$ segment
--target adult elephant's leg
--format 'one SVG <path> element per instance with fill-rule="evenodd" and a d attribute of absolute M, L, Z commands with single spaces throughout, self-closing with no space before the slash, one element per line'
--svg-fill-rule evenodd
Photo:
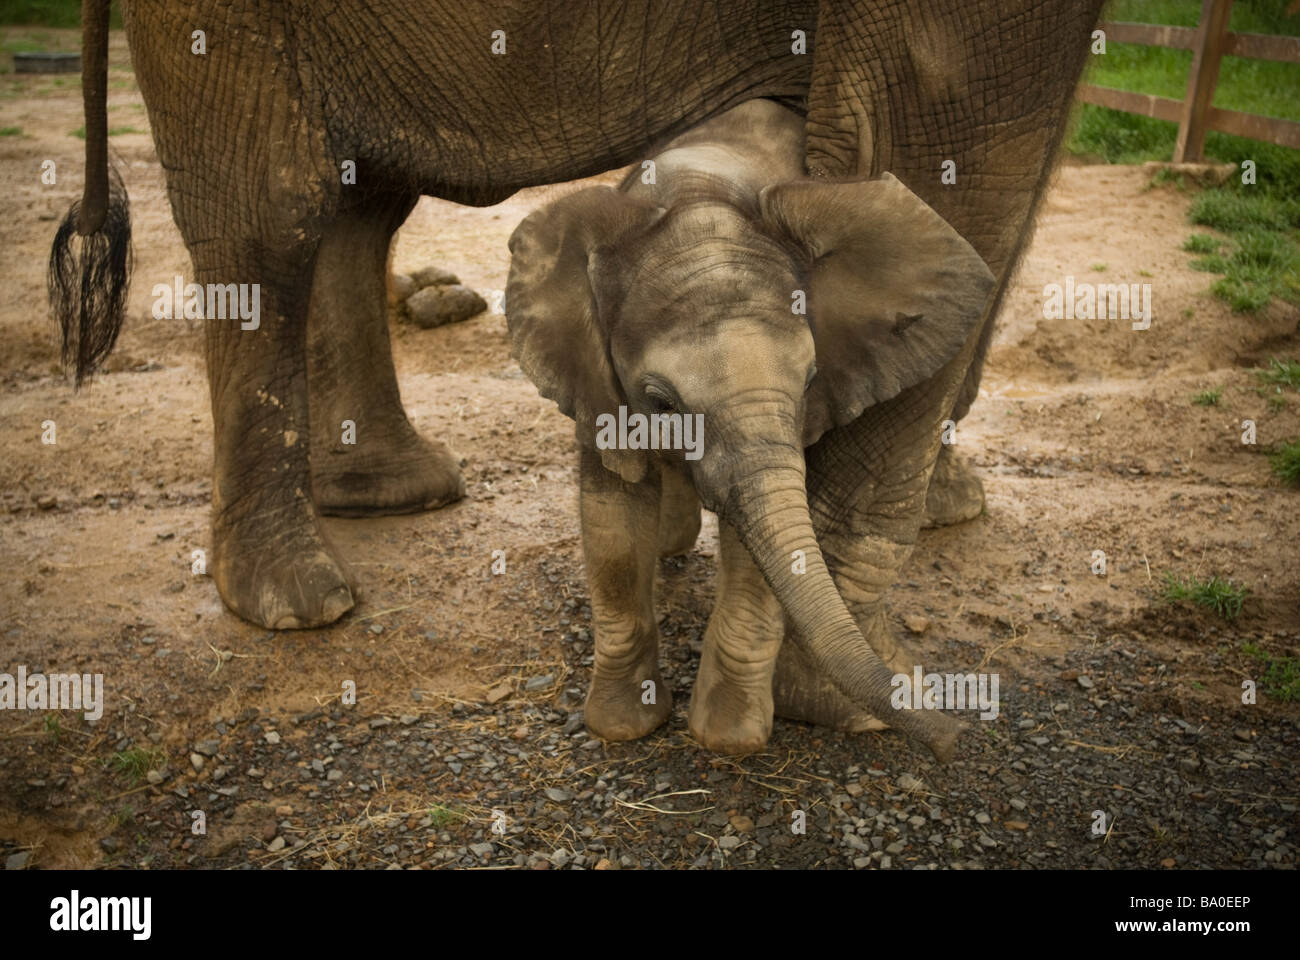
<path fill-rule="evenodd" d="M 773 676 L 784 631 L 783 610 L 751 556 L 728 522 L 719 524 L 720 555 L 717 599 L 705 633 L 703 654 L 693 690 L 689 714 L 689 729 L 698 742 L 719 754 L 751 753 L 764 747 L 771 733 L 773 720 Z"/>
<path fill-rule="evenodd" d="M 244 329 L 239 318 L 206 320 L 206 355 L 214 426 L 213 549 L 211 572 L 224 602 L 244 619 L 271 629 L 311 627 L 331 623 L 354 605 L 352 579 L 322 532 L 311 498 L 308 456 L 309 423 L 305 347 L 307 300 L 314 243 L 306 240 L 288 247 L 270 247 L 254 239 L 190 244 L 199 284 L 256 284 L 260 309 L 256 329 Z"/>
<path fill-rule="evenodd" d="M 631 485 L 605 468 L 597 452 L 583 449 L 580 454 L 580 510 L 584 558 L 592 606 L 595 641 L 593 675 L 585 706 L 585 723 L 590 730 L 606 740 L 628 740 L 643 736 L 662 724 L 671 713 L 672 696 L 661 677 L 658 658 L 659 637 L 653 601 L 660 509 L 660 485 L 658 476 Z"/>
<path fill-rule="evenodd" d="M 1033 211 L 1044 190 L 1103 0 L 1051 0 L 1031 5 L 1015 0 L 969 3 L 962 0 L 827 0 L 820 7 L 807 128 L 807 165 L 813 175 L 832 176 L 894 174 L 969 241 L 999 279 L 977 344 L 948 417 L 960 422 L 975 399 L 992 334 L 991 325 L 1015 263 L 1028 238 Z M 933 524 L 955 522 L 978 513 L 984 499 L 979 481 L 952 448 L 942 451 L 927 521 Z"/>
<path fill-rule="evenodd" d="M 463 497 L 465 490 L 456 455 L 444 443 L 427 441 L 414 430 L 401 403 L 387 326 L 386 271 L 392 237 L 415 204 L 416 196 L 395 194 L 357 199 L 324 229 L 316 259 L 311 292 L 308 331 L 308 368 L 312 427 L 311 448 L 312 488 L 316 506 L 322 513 L 351 516 L 403 513 L 435 508 Z"/>

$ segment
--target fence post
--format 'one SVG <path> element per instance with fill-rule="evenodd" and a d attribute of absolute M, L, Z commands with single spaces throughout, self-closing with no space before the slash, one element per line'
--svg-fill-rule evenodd
<path fill-rule="evenodd" d="M 1174 163 L 1201 161 L 1209 115 L 1212 105 L 1230 18 L 1232 0 L 1203 0 L 1202 9 L 1173 158 Z"/>

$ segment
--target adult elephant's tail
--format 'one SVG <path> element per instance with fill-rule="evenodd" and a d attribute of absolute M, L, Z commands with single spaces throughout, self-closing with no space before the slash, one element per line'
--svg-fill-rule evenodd
<path fill-rule="evenodd" d="M 75 376 L 78 387 L 112 349 L 123 322 L 131 269 L 130 216 L 126 192 L 116 171 L 110 169 L 107 153 L 107 71 L 110 0 L 83 0 L 82 86 L 84 103 L 86 156 L 83 199 L 73 204 L 58 230 L 50 253 L 47 281 L 50 304 L 61 331 L 64 366 L 75 365 Z"/>

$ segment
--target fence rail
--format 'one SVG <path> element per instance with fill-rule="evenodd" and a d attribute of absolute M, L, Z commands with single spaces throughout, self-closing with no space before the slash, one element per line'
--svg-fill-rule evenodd
<path fill-rule="evenodd" d="M 1177 123 L 1179 127 L 1173 162 L 1197 161 L 1202 159 L 1205 136 L 1209 129 L 1300 150 L 1300 123 L 1213 107 L 1212 103 L 1222 57 L 1228 55 L 1300 64 L 1300 37 L 1232 33 L 1227 30 L 1233 0 L 1203 0 L 1200 22 L 1197 28 L 1118 22 L 1100 22 L 1097 27 L 1104 32 L 1107 41 L 1192 50 L 1193 56 L 1185 97 L 1181 101 L 1163 97 L 1083 84 L 1077 89 L 1077 98 L 1082 102 Z"/>

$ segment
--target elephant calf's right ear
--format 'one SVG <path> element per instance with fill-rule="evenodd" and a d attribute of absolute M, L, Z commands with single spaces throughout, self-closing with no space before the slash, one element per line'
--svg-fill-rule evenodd
<path fill-rule="evenodd" d="M 650 229 L 666 213 L 663 209 L 632 198 L 615 189 L 602 186 L 577 191 L 527 216 L 508 241 L 512 257 L 506 292 L 506 312 L 512 352 L 527 376 L 536 384 L 541 395 L 556 402 L 562 412 L 576 421 L 580 440 L 594 448 L 595 418 L 602 413 L 615 413 L 623 398 L 608 353 L 608 334 L 598 315 L 589 270 L 591 255 L 597 248 L 614 246 Z"/>

